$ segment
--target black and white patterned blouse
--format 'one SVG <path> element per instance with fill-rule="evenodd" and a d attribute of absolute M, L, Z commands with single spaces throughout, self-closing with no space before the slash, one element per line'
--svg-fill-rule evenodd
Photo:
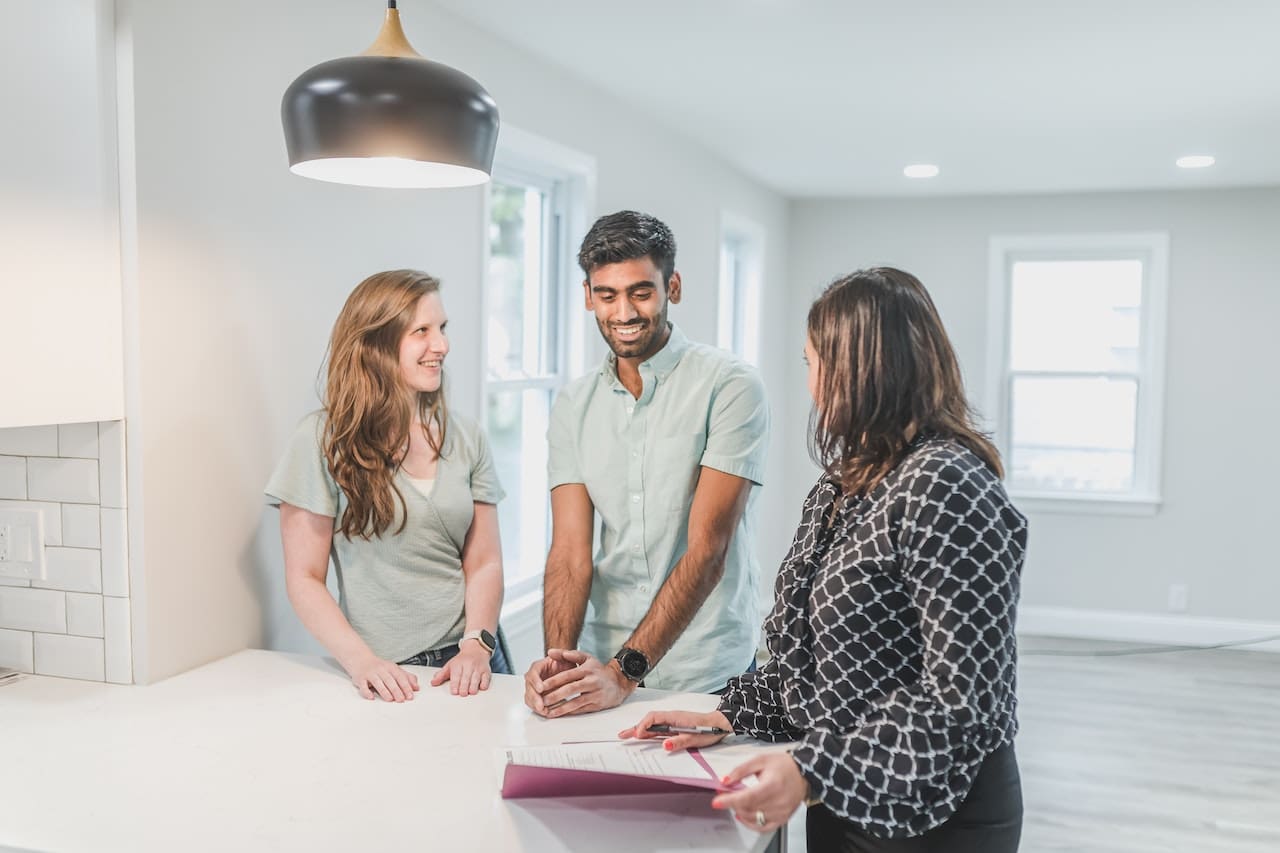
<path fill-rule="evenodd" d="M 865 497 L 843 502 L 829 525 L 825 524 L 840 493 L 838 482 L 824 476 L 808 494 L 795 538 L 776 580 L 776 603 L 765 624 L 770 661 L 757 672 L 732 679 L 719 706 L 736 730 L 769 741 L 799 740 L 792 754 L 812 790 L 831 811 L 879 837 L 916 836 L 945 822 L 964 800 L 985 757 L 1014 738 L 1016 730 L 1014 619 L 1026 539 L 1026 520 L 1010 502 L 1000 481 L 977 456 L 953 441 L 921 437 L 913 444 L 906 458 Z"/>

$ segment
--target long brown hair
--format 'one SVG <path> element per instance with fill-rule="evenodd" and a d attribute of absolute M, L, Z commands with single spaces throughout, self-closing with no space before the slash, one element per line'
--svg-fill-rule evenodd
<path fill-rule="evenodd" d="M 974 412 L 967 401 L 957 358 L 930 295 L 917 278 L 898 269 L 883 267 L 857 271 L 834 281 L 810 307 L 806 332 L 819 360 L 818 401 L 810 418 L 810 455 L 831 476 L 838 478 L 846 496 L 866 493 L 900 463 L 917 434 L 952 439 L 976 454 L 998 476 L 1004 476 L 997 449 L 975 424 Z"/>
<path fill-rule="evenodd" d="M 340 520 L 339 531 L 348 538 L 381 536 L 395 522 L 397 501 L 402 509 L 398 534 L 407 522 L 404 498 L 393 481 L 409 440 L 415 407 L 430 447 L 439 456 L 444 442 L 447 415 L 443 385 L 435 392 L 416 393 L 403 382 L 399 361 L 399 348 L 421 297 L 439 291 L 440 281 L 417 270 L 396 270 L 373 274 L 353 289 L 336 321 L 331 335 L 324 399 L 326 414 L 323 450 L 330 473 L 349 501 Z"/>

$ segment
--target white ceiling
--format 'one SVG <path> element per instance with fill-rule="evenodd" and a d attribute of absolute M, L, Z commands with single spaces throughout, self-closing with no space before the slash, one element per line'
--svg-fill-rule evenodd
<path fill-rule="evenodd" d="M 605 0 L 438 0 L 438 5 L 635 106 L 665 127 L 697 140 L 761 182 L 789 196 L 888 196 L 1280 185 L 1280 3 L 1275 0 L 828 0 L 643 0 L 623 4 Z M 1173 159 L 1189 153 L 1213 153 L 1218 165 L 1199 171 L 1177 169 Z M 905 164 L 937 163 L 942 174 L 926 181 L 903 178 Z"/>

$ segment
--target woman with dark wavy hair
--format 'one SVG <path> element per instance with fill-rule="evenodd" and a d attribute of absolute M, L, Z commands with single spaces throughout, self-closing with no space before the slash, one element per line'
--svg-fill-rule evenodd
<path fill-rule="evenodd" d="M 400 702 L 412 699 L 420 684 L 405 664 L 440 666 L 431 685 L 449 682 L 452 693 L 466 696 L 488 688 L 491 672 L 510 672 L 495 639 L 503 591 L 502 562 L 496 505 L 503 495 L 484 434 L 475 423 L 447 412 L 443 386 L 447 320 L 436 279 L 416 270 L 397 270 L 370 275 L 350 294 L 332 330 L 323 409 L 306 417 L 294 433 L 265 491 L 271 504 L 279 505 L 288 597 L 304 625 L 341 664 L 362 696 Z M 340 601 L 336 603 L 325 585 L 330 557 L 337 573 Z"/>
<path fill-rule="evenodd" d="M 1002 485 L 998 452 L 975 425 L 954 353 L 930 296 L 915 277 L 894 268 L 857 271 L 832 283 L 810 309 L 805 350 L 812 409 L 810 451 L 824 471 L 804 502 L 800 525 L 776 580 L 776 603 L 765 625 L 770 659 L 759 671 L 731 679 L 715 713 L 652 712 L 621 736 L 650 737 L 649 725 L 710 726 L 771 741 L 796 741 L 792 750 L 750 760 L 726 776 L 727 787 L 755 773 L 758 785 L 717 795 L 712 805 L 733 809 L 738 819 L 761 832 L 781 828 L 801 803 L 806 802 L 809 851 L 1011 853 L 1018 848 L 1022 818 L 1021 785 L 1014 751 L 1016 642 L 1013 627 L 1026 541 L 1026 519 L 1012 506 Z M 709 745 L 725 735 L 684 734 L 668 738 L 667 749 Z"/>

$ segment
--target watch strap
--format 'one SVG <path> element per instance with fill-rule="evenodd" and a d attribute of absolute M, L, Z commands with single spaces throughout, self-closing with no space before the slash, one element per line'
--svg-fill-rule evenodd
<path fill-rule="evenodd" d="M 486 630 L 482 629 L 465 632 L 459 642 L 459 646 L 464 641 L 472 639 L 476 640 L 489 654 L 493 654 L 495 647 L 493 640 L 493 636 Z"/>

